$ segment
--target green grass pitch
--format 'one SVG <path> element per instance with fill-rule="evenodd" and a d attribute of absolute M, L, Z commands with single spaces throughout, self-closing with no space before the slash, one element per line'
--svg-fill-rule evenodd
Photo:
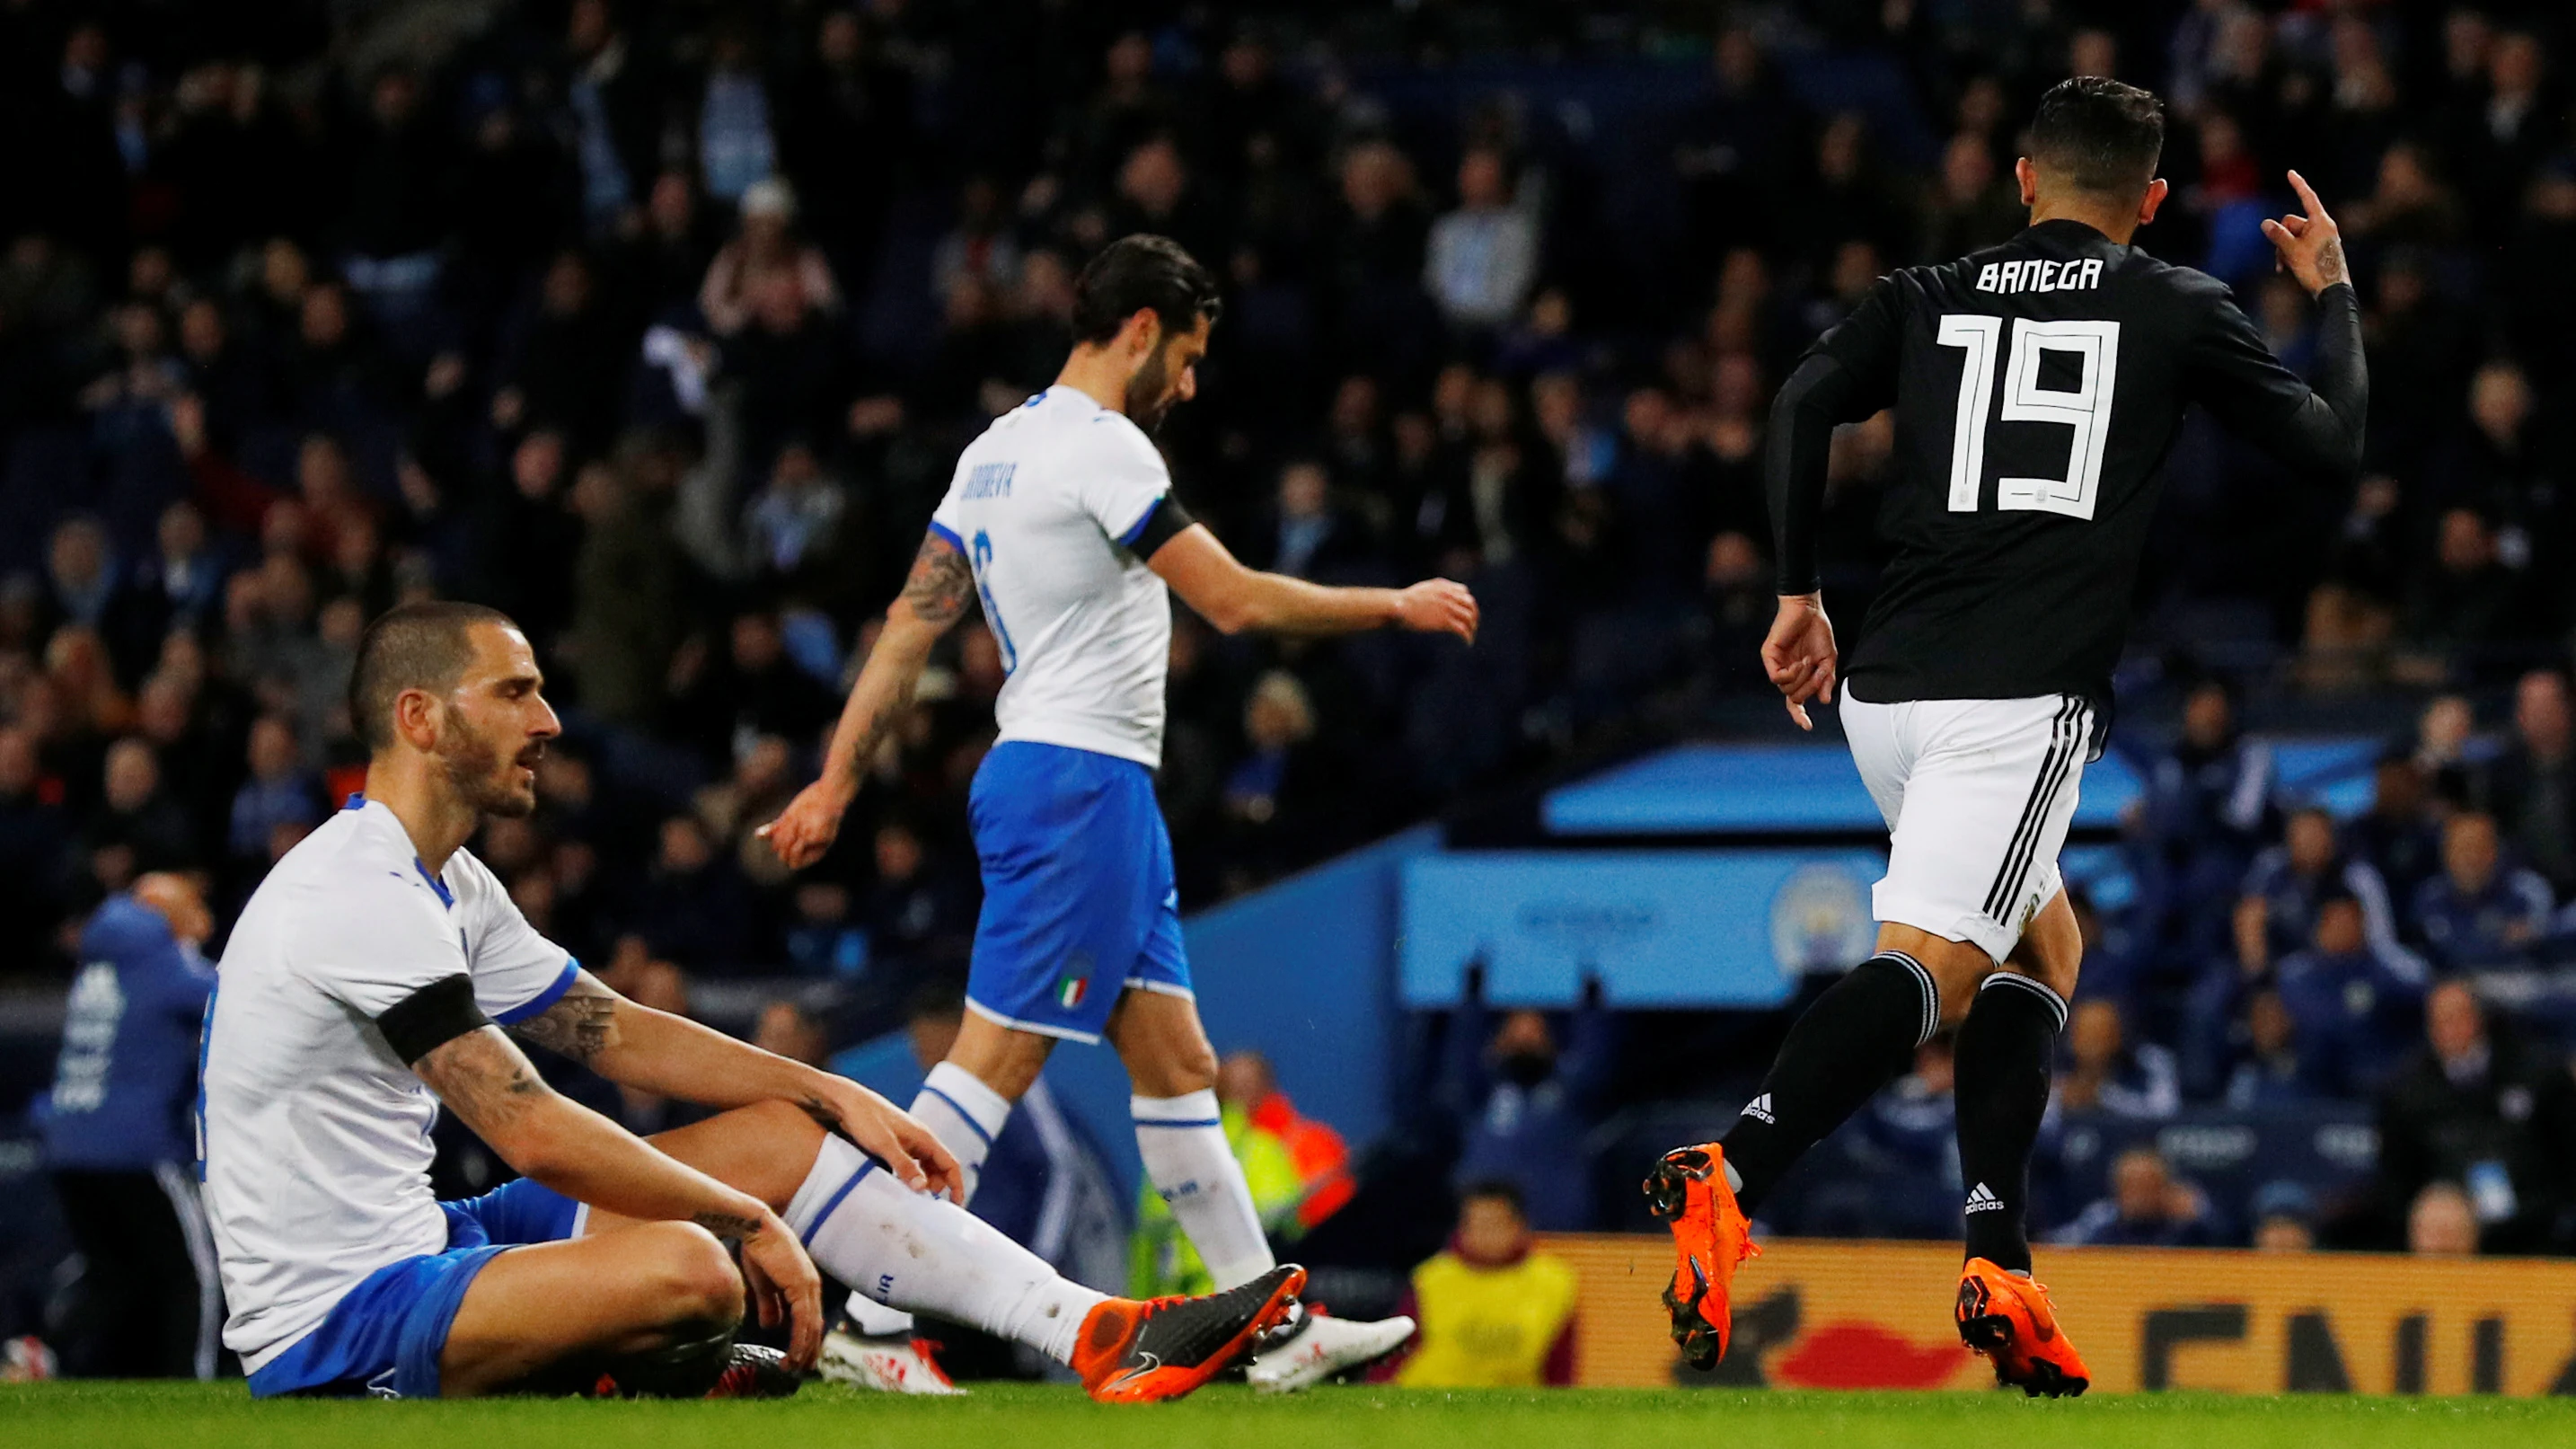
<path fill-rule="evenodd" d="M 49 1384 L 0 1387 L 0 1443 L 15 1449 L 129 1445 L 173 1449 L 471 1446 L 475 1449 L 809 1449 L 1087 1449 L 1332 1449 L 1419 1445 L 1450 1449 L 1515 1449 L 1597 1444 L 1625 1449 L 1816 1446 L 1838 1449 L 2033 1449 L 2054 1444 L 2096 1449 L 2251 1449 L 2255 1446 L 2469 1446 L 2576 1445 L 2576 1401 L 2157 1395 L 2032 1402 L 2017 1395 L 1691 1391 L 1418 1391 L 1339 1387 L 1291 1399 L 1257 1399 L 1241 1387 L 1211 1387 L 1183 1403 L 1142 1408 L 1094 1406 L 1069 1387 L 980 1386 L 965 1400 L 889 1399 L 816 1384 L 789 1402 L 708 1404 L 499 1401 L 448 1403 L 301 1402 L 253 1405 L 241 1385 Z"/>

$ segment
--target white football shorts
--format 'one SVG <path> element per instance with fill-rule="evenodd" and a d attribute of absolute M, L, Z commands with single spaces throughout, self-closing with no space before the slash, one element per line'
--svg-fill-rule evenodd
<path fill-rule="evenodd" d="M 2082 767 L 2095 752 L 2096 710 L 2078 696 L 1869 703 L 1845 692 L 1840 715 L 1858 772 L 1892 833 L 1889 867 L 1873 894 L 1874 915 L 1882 923 L 1902 923 L 1951 940 L 1973 942 L 2001 964 L 2039 909 L 2062 888 L 2057 859 L 2076 807 Z"/>

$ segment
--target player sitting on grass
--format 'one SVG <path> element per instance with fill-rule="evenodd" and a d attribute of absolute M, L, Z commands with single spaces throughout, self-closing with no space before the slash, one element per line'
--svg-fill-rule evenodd
<path fill-rule="evenodd" d="M 877 1301 L 936 1313 L 1031 1346 L 1072 1367 L 1096 1399 L 1148 1400 L 1182 1395 L 1226 1367 L 1285 1314 L 1305 1275 L 1289 1264 L 1215 1297 L 1134 1302 L 1086 1290 L 934 1192 L 960 1189 L 957 1164 L 927 1128 L 865 1088 L 618 997 L 532 928 L 488 869 L 462 847 L 484 816 L 531 813 L 535 765 L 559 729 L 527 640 L 505 616 L 473 605 L 430 603 L 393 609 L 365 631 L 349 686 L 353 720 L 373 751 L 363 794 L 276 864 L 245 909 L 226 952 L 201 1046 L 200 1163 L 231 1314 L 224 1338 L 242 1356 L 254 1395 L 388 1393 L 408 1398 L 526 1392 L 683 1396 L 786 1392 L 816 1359 L 823 1333 L 817 1263 Z M 553 1092 L 537 1075 L 512 1035 L 576 1059 L 621 1085 L 730 1110 L 648 1141 Z M 442 1103 L 526 1177 L 461 1204 L 432 1199 L 430 1131 Z M 792 1325 L 786 1354 L 735 1345 L 747 1290 L 763 1323 Z"/>

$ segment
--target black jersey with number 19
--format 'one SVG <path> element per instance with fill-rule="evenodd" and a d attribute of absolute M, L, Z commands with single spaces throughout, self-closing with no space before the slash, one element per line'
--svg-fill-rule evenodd
<path fill-rule="evenodd" d="M 1896 468 L 1879 520 L 1894 557 L 1843 666 L 1848 685 L 1870 703 L 2069 694 L 2103 700 L 2125 638 L 2128 604 L 2159 491 L 2160 467 L 2188 404 L 2205 406 L 2223 426 L 2303 470 L 2344 476 L 2358 469 L 2367 390 L 2357 303 L 2348 284 L 2321 293 L 2315 390 L 2276 360 L 2223 283 L 2110 240 L 2083 222 L 2051 220 L 1957 262 L 1891 273 L 1803 357 L 1775 401 L 1767 468 L 1782 594 L 1817 588 L 1814 535 L 1832 426 L 1895 408 Z"/>

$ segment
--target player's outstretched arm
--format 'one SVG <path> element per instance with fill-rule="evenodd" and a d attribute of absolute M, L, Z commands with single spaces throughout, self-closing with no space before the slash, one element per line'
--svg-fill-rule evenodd
<path fill-rule="evenodd" d="M 773 1100 L 794 1103 L 827 1130 L 838 1130 L 918 1191 L 950 1190 L 954 1201 L 965 1196 L 956 1161 L 931 1130 L 881 1096 L 856 1083 L 763 1050 L 694 1021 L 633 1003 L 585 971 L 549 1009 L 509 1029 L 513 1035 L 577 1061 L 622 1086 L 725 1110 Z"/>
<path fill-rule="evenodd" d="M 1403 589 L 1332 587 L 1247 568 L 1203 525 L 1193 524 L 1156 549 L 1147 562 L 1193 610 L 1224 634 L 1254 631 L 1312 635 L 1342 634 L 1390 625 L 1418 632 L 1453 634 L 1472 645 L 1480 615 L 1473 594 L 1463 585 L 1444 579 L 1424 580 Z"/>
<path fill-rule="evenodd" d="M 934 530 L 926 533 L 903 590 L 888 611 L 885 626 L 851 690 L 827 751 L 820 778 L 800 793 L 779 817 L 756 831 L 790 869 L 800 869 L 821 858 L 836 837 L 842 815 L 857 792 L 868 760 L 911 701 L 934 644 L 967 610 L 975 594 L 971 565 L 954 544 Z"/>
<path fill-rule="evenodd" d="M 583 1203 L 632 1219 L 692 1222 L 741 1246 L 744 1268 L 765 1325 L 785 1316 L 792 1325 L 789 1365 L 800 1370 L 816 1361 L 822 1336 L 820 1277 L 792 1232 L 766 1204 L 664 1154 L 618 1125 L 555 1092 L 540 1079 L 523 1053 L 501 1030 L 487 1023 L 442 1041 L 412 1061 L 412 1068 L 450 1110 L 517 1171 Z"/>

